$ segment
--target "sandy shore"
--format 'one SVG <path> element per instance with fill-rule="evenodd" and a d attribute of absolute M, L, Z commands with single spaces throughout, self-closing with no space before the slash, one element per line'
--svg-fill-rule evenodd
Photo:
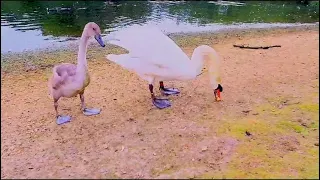
<path fill-rule="evenodd" d="M 91 82 L 85 93 L 86 104 L 90 107 L 99 107 L 103 109 L 100 115 L 88 118 L 80 112 L 80 98 L 64 99 L 59 100 L 59 112 L 73 116 L 72 122 L 59 126 L 55 124 L 53 101 L 48 97 L 47 82 L 53 64 L 60 62 L 75 62 L 77 54 L 76 47 L 48 52 L 2 55 L 1 84 L 1 178 L 196 178 L 315 178 L 319 176 L 319 99 L 319 33 L 318 28 L 259 30 L 217 34 L 208 34 L 184 36 L 174 38 L 190 57 L 194 48 L 201 44 L 207 44 L 215 48 L 222 58 L 223 94 L 221 103 L 215 103 L 212 90 L 208 85 L 207 69 L 198 79 L 186 82 L 166 82 L 166 86 L 173 86 L 181 90 L 181 95 L 169 97 L 173 106 L 165 110 L 159 110 L 153 107 L 149 97 L 148 85 L 136 75 L 104 59 L 106 53 L 122 51 L 114 47 L 102 48 L 95 45 L 89 46 L 88 55 Z M 264 50 L 252 50 L 236 48 L 232 44 L 247 44 L 255 46 L 270 45 L 280 45 L 283 47 Z"/>

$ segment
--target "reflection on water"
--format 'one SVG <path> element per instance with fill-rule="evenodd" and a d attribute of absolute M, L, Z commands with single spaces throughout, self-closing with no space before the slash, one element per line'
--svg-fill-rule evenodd
<path fill-rule="evenodd" d="M 319 18 L 319 2 L 312 2 L 308 5 L 300 5 L 293 1 L 281 1 L 277 2 L 257 1 L 247 2 L 211 1 L 189 2 L 180 1 L 176 2 L 146 1 L 117 1 L 115 2 L 107 1 L 1 1 L 1 52 L 30 50 L 38 48 L 42 48 L 61 44 L 67 41 L 72 41 L 81 35 L 84 26 L 87 22 L 94 21 L 104 30 L 102 34 L 106 35 L 115 30 L 131 26 L 136 24 L 141 25 L 154 25 L 167 32 L 181 32 L 212 31 L 232 27 L 259 27 L 264 26 L 268 23 L 307 23 L 318 22 Z M 242 26 L 234 26 L 235 23 L 242 23 Z"/>

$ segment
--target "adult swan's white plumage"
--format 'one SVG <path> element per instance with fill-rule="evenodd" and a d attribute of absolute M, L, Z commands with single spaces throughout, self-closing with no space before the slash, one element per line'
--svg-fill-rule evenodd
<path fill-rule="evenodd" d="M 154 105 L 161 109 L 170 106 L 170 102 L 166 99 L 159 99 L 154 96 L 153 91 L 153 83 L 156 81 L 160 81 L 160 89 L 162 93 L 167 95 L 180 93 L 177 89 L 169 88 L 165 88 L 162 81 L 169 80 L 188 80 L 196 78 L 201 72 L 203 64 L 203 61 L 207 55 L 209 62 L 209 69 L 210 81 L 213 88 L 216 100 L 220 102 L 220 92 L 222 92 L 220 73 L 220 62 L 216 51 L 207 45 L 201 45 L 194 50 L 191 60 L 189 58 L 171 39 L 156 28 L 144 27 L 134 27 L 114 32 L 110 34 L 109 43 L 119 46 L 128 50 L 130 54 L 120 54 L 122 55 L 109 54 L 106 58 L 116 63 L 129 70 L 135 71 L 140 77 L 148 81 L 152 99 Z"/>

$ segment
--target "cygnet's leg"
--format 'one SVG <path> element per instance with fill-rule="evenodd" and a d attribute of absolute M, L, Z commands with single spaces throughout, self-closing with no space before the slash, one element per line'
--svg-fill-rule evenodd
<path fill-rule="evenodd" d="M 152 101 L 155 106 L 160 109 L 163 109 L 171 106 L 171 104 L 169 100 L 168 99 L 164 99 L 156 98 L 154 95 L 153 89 L 153 85 L 151 84 L 149 84 L 149 88 L 151 95 Z"/>
<path fill-rule="evenodd" d="M 160 83 L 160 88 L 159 88 L 162 94 L 167 95 L 179 94 L 180 92 L 178 89 L 174 88 L 165 88 L 162 80 L 161 82 L 160 80 L 159 85 Z"/>
<path fill-rule="evenodd" d="M 85 109 L 84 95 L 83 94 L 79 94 L 81 102 L 81 110 L 84 111 Z"/>
<path fill-rule="evenodd" d="M 81 105 L 81 109 L 83 112 L 83 114 L 87 116 L 100 114 L 101 110 L 96 108 L 86 108 L 85 105 L 84 98 L 84 94 L 82 94 L 84 93 L 80 94 Z"/>
<path fill-rule="evenodd" d="M 54 99 L 54 106 L 56 114 L 56 122 L 58 125 L 66 123 L 71 121 L 71 117 L 69 116 L 67 116 L 59 115 L 57 108 L 58 110 L 58 100 L 60 99 Z"/>

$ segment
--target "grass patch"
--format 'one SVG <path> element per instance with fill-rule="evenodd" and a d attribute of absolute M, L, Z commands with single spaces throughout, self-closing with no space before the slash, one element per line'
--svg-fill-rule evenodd
<path fill-rule="evenodd" d="M 269 134 L 279 133 L 283 132 L 279 128 L 275 127 L 270 127 L 270 124 L 267 123 L 267 121 L 261 119 L 247 118 L 246 119 L 236 120 L 235 121 L 237 122 L 230 122 L 224 123 L 218 131 L 218 135 L 222 135 L 226 134 L 230 136 L 239 140 L 243 140 L 247 138 L 246 135 L 246 131 L 249 132 L 254 135 L 259 135 L 265 136 Z"/>
<path fill-rule="evenodd" d="M 210 172 L 204 174 L 199 178 L 281 178 L 288 177 L 282 173 L 283 167 L 285 167 L 283 161 L 277 157 L 277 154 L 270 152 L 267 147 L 266 143 L 262 143 L 258 141 L 246 141 L 241 144 L 238 148 L 233 159 L 228 166 L 228 169 L 220 174 L 214 174 Z"/>
<path fill-rule="evenodd" d="M 268 99 L 268 103 L 259 106 L 253 109 L 259 115 L 245 117 L 240 119 L 225 119 L 218 130 L 218 135 L 230 136 L 239 140 L 240 142 L 227 168 L 220 173 L 210 172 L 204 174 L 198 177 L 207 179 L 214 178 L 319 178 L 319 147 L 314 145 L 319 139 L 318 133 L 319 127 L 319 104 L 310 102 L 306 97 L 304 102 L 294 101 L 293 97 L 277 97 Z M 277 138 L 282 136 L 292 136 L 297 138 L 297 149 L 284 151 L 284 147 L 278 147 L 274 144 L 278 142 Z M 305 120 L 309 125 L 303 126 L 299 120 Z M 248 130 L 253 136 L 249 137 L 244 133 Z M 289 139 L 289 143 L 294 143 Z"/>
<path fill-rule="evenodd" d="M 319 104 L 302 104 L 297 107 L 299 108 L 303 111 L 306 112 L 315 113 L 319 113 Z"/>
<path fill-rule="evenodd" d="M 277 125 L 280 128 L 284 130 L 293 130 L 297 133 L 300 133 L 304 135 L 307 135 L 308 133 L 307 129 L 302 126 L 299 124 L 292 122 L 291 122 L 287 120 L 280 120 Z"/>
<path fill-rule="evenodd" d="M 227 170 L 221 173 L 217 173 L 209 172 L 202 175 L 197 178 L 207 179 L 216 178 L 282 178 L 317 178 L 319 175 L 319 162 L 318 164 L 319 156 L 319 148 L 314 148 L 306 152 L 301 153 L 299 152 L 290 152 L 282 156 L 280 156 L 276 151 L 268 150 L 267 143 L 263 143 L 258 141 L 252 142 L 244 142 L 237 148 L 237 152 L 228 166 Z"/>

